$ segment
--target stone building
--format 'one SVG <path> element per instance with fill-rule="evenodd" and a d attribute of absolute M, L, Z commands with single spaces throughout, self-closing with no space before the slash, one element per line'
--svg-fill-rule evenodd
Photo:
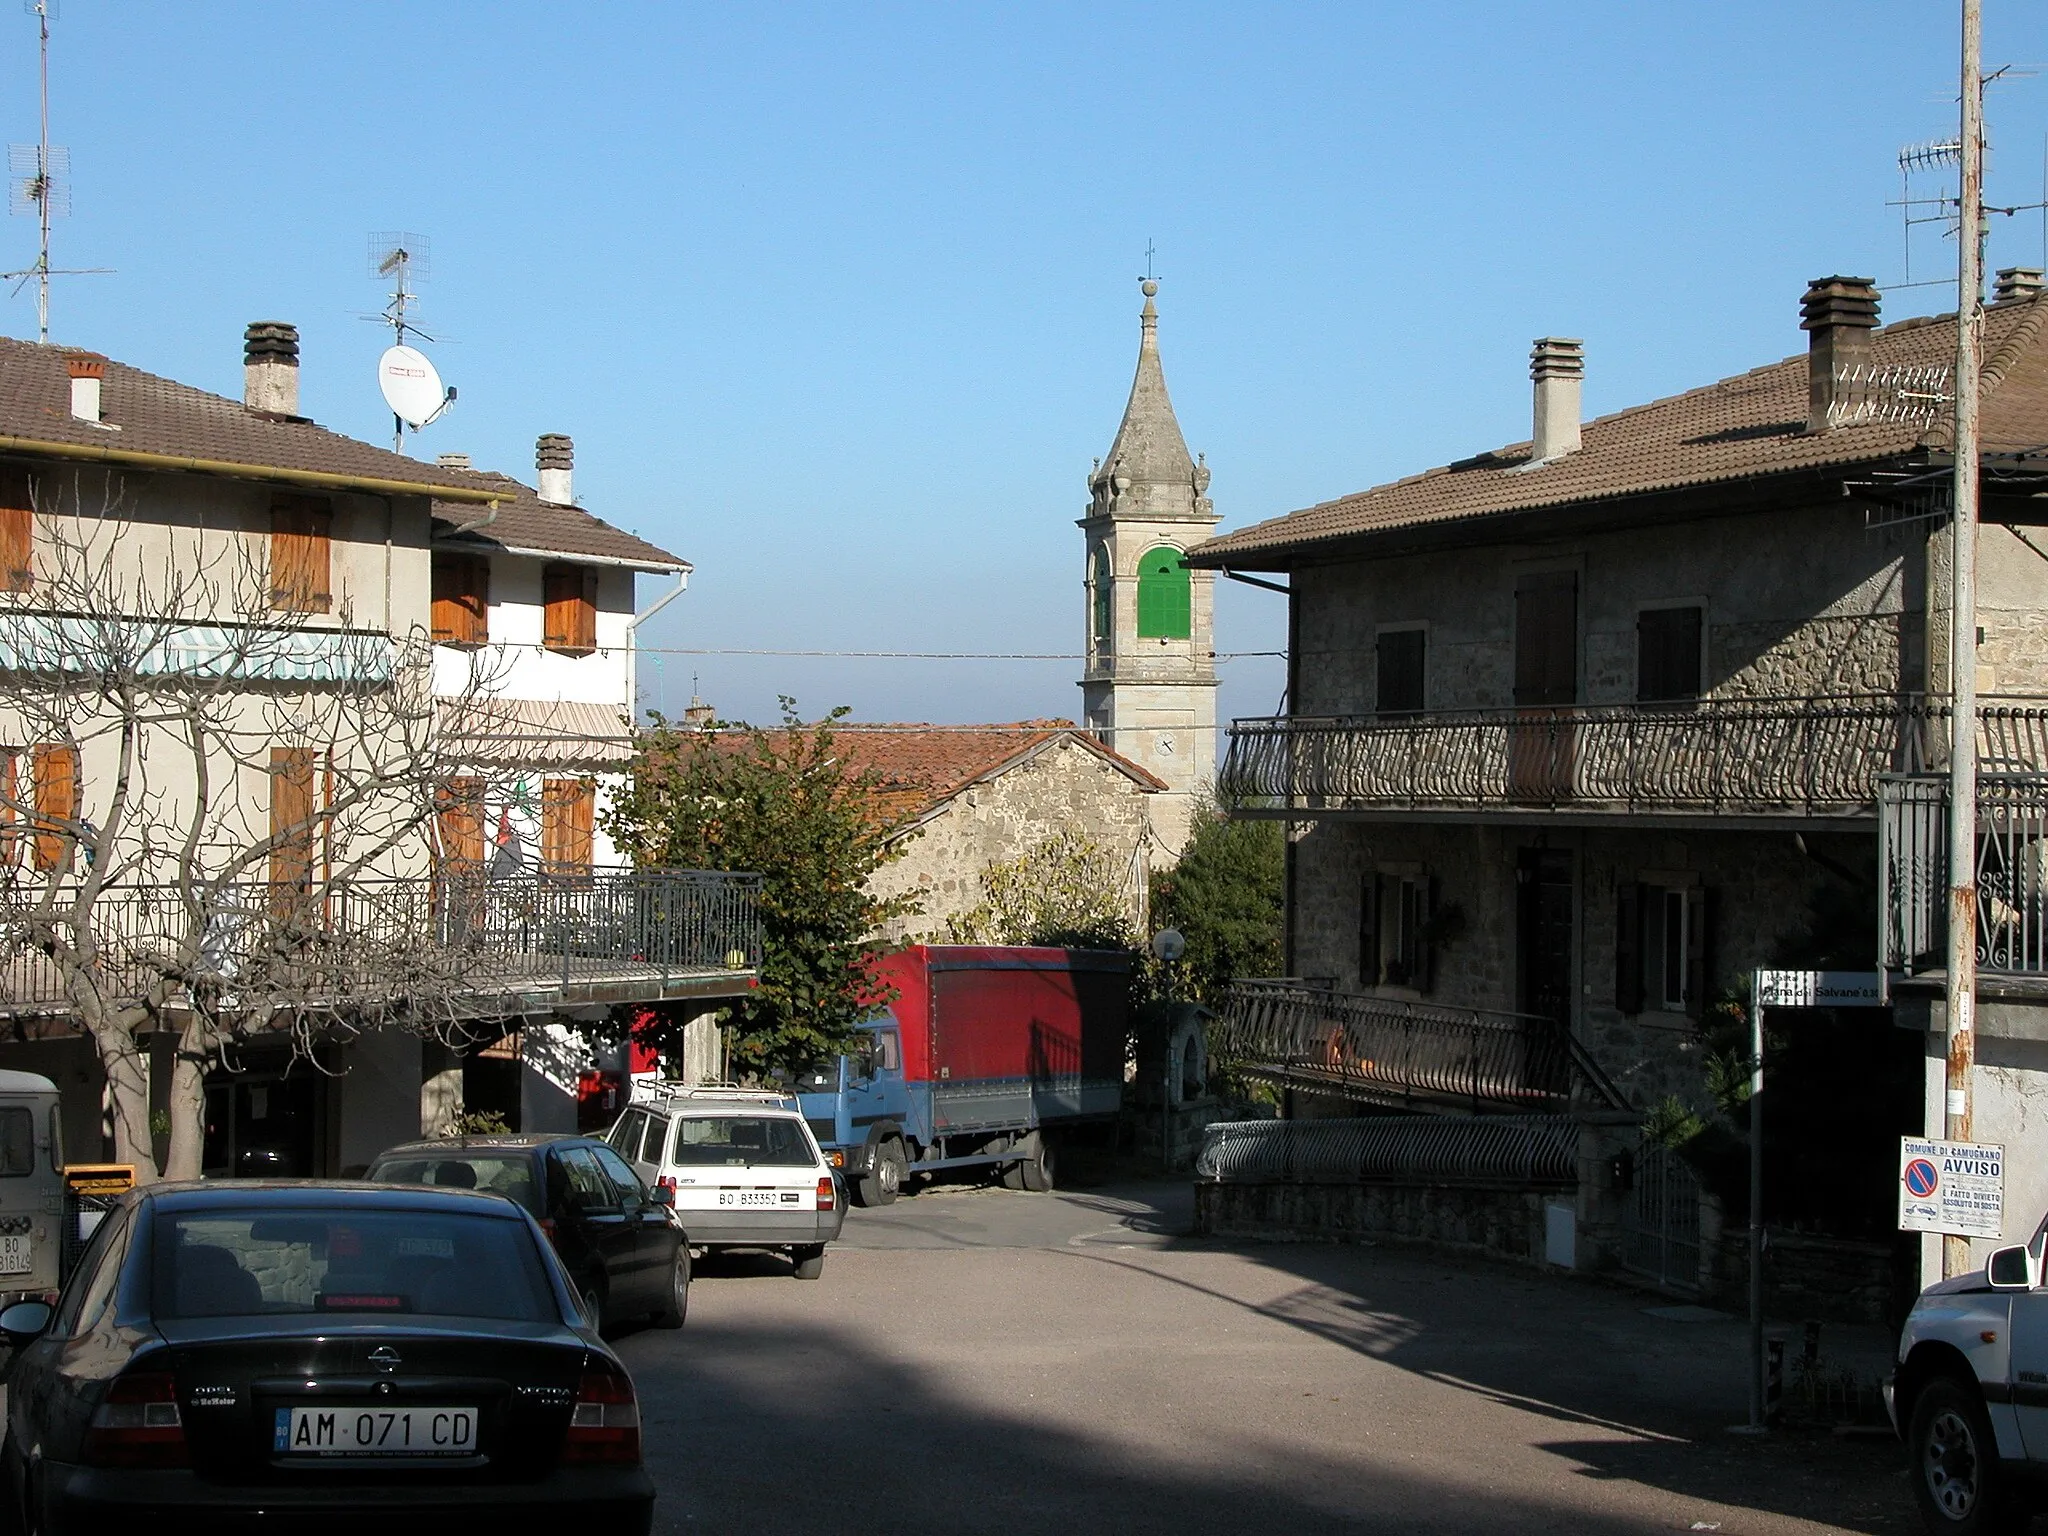
<path fill-rule="evenodd" d="M 1946 368 L 1956 349 L 1953 315 L 1877 327 L 1879 295 L 1865 279 L 1827 278 L 1803 296 L 1808 354 L 1581 424 L 1582 346 L 1558 337 L 1535 343 L 1533 438 L 1270 520 L 1200 546 L 1194 567 L 1286 573 L 1290 584 L 1289 715 L 1235 726 L 1221 780 L 1238 813 L 1290 823 L 1288 971 L 1420 1013 L 1437 1003 L 1547 1021 L 1588 1052 L 1639 1110 L 1668 1097 L 1705 1110 L 1711 1009 L 1758 964 L 1876 964 L 1879 900 L 1896 909 L 1945 877 L 1880 861 L 1879 825 L 1912 775 L 1943 765 L 1948 601 Z M 1985 695 L 2048 692 L 2048 547 L 2035 535 L 2048 431 L 2048 305 L 2024 275 L 2005 274 L 1984 326 L 1985 505 L 1978 593 Z M 1898 1136 L 1941 1126 L 1941 1037 L 1925 1035 L 1925 1066 L 1891 1059 L 1912 1035 L 1875 1026 L 1826 1060 L 1811 1098 L 1808 1150 L 1811 1200 L 1785 1195 L 1772 1219 L 1824 1228 L 1849 1208 L 1886 1243 Z M 1987 1015 L 1981 1045 L 1981 1139 L 2014 1136 L 2048 1049 Z M 1986 696 L 1981 738 L 2005 770 L 2048 768 L 2032 706 Z M 2008 1241 L 2023 1239 L 2048 1201 L 2048 1159 L 2008 1185 Z M 1926 1002 L 1896 1012 L 1908 1029 L 1930 1024 Z"/>
<path fill-rule="evenodd" d="M 1106 460 L 1098 460 L 1089 478 L 1091 499 L 1079 524 L 1086 541 L 1086 673 L 1082 681 L 1086 724 L 1101 740 L 1163 782 L 1153 822 L 1168 854 L 1178 856 L 1199 809 L 1212 794 L 1215 767 L 1216 685 L 1213 638 L 1213 575 L 1184 565 L 1184 553 L 1209 535 L 1219 520 L 1206 493 L 1211 472 L 1189 454 L 1168 394 L 1157 344 L 1156 281 L 1145 279 L 1138 364 L 1126 409 Z"/>

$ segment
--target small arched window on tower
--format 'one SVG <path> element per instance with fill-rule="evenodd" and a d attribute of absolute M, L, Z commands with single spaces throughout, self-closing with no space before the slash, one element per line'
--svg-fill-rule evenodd
<path fill-rule="evenodd" d="M 1090 574 L 1091 624 L 1090 633 L 1094 648 L 1100 652 L 1107 652 L 1111 647 L 1113 635 L 1113 575 L 1107 545 L 1098 544 L 1093 551 Z"/>
<path fill-rule="evenodd" d="M 1137 599 L 1137 633 L 1140 638 L 1187 639 L 1192 634 L 1191 574 L 1183 563 L 1183 550 L 1163 544 L 1146 551 L 1139 564 Z"/>

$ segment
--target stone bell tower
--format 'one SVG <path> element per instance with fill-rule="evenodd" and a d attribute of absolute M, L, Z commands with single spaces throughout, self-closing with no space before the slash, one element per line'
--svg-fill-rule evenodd
<path fill-rule="evenodd" d="M 1180 557 L 1208 537 L 1219 520 L 1206 493 L 1211 472 L 1190 456 L 1169 398 L 1157 345 L 1156 280 L 1142 281 L 1141 343 L 1133 386 L 1113 445 L 1088 476 L 1091 500 L 1080 522 L 1086 544 L 1085 724 L 1107 745 L 1146 768 L 1170 787 L 1155 803 L 1154 831 L 1175 857 L 1188 837 L 1194 807 L 1212 792 L 1216 768 L 1216 678 L 1213 648 L 1213 573 L 1186 569 Z"/>

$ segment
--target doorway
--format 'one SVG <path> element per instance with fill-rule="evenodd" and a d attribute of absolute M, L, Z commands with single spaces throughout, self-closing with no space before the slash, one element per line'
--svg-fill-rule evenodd
<path fill-rule="evenodd" d="M 320 1174 L 325 1080 L 317 1070 L 301 1062 L 298 1071 L 215 1071 L 205 1084 L 205 1128 L 201 1171 L 205 1177 L 312 1177 Z"/>
<path fill-rule="evenodd" d="M 1516 930 L 1517 1008 L 1521 1012 L 1553 1019 L 1568 1032 L 1572 1019 L 1572 993 L 1575 946 L 1573 856 L 1568 850 L 1521 849 L 1517 865 L 1517 923 Z"/>

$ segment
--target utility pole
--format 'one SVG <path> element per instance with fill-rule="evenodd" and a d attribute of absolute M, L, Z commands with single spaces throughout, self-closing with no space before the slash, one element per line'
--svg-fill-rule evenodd
<path fill-rule="evenodd" d="M 1975 584 L 1978 531 L 1979 451 L 1978 392 L 1981 347 L 1983 254 L 1981 0 L 1962 0 L 1960 96 L 1957 350 L 1955 367 L 1954 454 L 1950 637 L 1951 731 L 1945 1100 L 1945 1130 L 1948 1140 L 1971 1141 L 1977 929 L 1976 850 L 1976 698 L 1977 642 Z M 1964 1274 L 1971 1268 L 1967 1237 L 1943 1236 L 1943 1276 Z"/>

